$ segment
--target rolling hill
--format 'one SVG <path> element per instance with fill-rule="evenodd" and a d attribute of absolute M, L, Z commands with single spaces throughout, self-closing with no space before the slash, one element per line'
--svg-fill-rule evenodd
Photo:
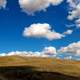
<path fill-rule="evenodd" d="M 58 59 L 45 57 L 44 58 L 42 57 L 25 57 L 14 55 L 16 56 L 10 56 L 0 57 L 0 80 L 44 80 L 44 79 L 47 80 L 80 80 L 80 63 L 79 61 L 65 60 Z M 31 75 L 37 76 L 35 75 L 39 76 L 34 79 L 35 78 L 30 79 L 32 78 L 28 79 L 27 75 L 28 76 L 33 76 Z M 13 78 L 7 79 L 10 77 L 12 77 L 10 76 L 15 77 L 17 78 Z M 23 76 L 22 79 L 20 78 L 21 79 L 17 79 L 20 77 Z M 23 79 L 24 77 L 25 76 L 26 76 L 25 79 Z M 36 79 L 37 78 L 39 79 Z"/>

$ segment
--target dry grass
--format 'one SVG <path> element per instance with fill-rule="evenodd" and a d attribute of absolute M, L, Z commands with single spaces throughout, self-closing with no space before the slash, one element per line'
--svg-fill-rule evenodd
<path fill-rule="evenodd" d="M 53 58 L 46 58 L 32 57 L 26 57 L 14 56 L 10 56 L 8 57 L 0 57 L 0 67 L 9 67 L 14 66 L 12 67 L 21 66 L 26 66 L 24 67 L 28 66 L 35 67 L 36 70 L 39 71 L 56 72 L 60 72 L 59 73 L 67 75 L 80 77 L 80 62 L 78 61 L 64 60 L 57 59 Z"/>

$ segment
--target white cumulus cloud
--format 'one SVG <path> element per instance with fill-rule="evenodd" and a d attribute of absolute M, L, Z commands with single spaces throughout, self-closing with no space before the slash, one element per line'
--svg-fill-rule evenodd
<path fill-rule="evenodd" d="M 36 23 L 38 24 L 33 24 L 28 27 L 25 28 L 23 32 L 23 36 L 28 37 L 32 37 L 41 38 L 45 38 L 49 40 L 60 39 L 64 37 L 64 35 L 57 32 L 53 30 L 51 30 L 51 26 L 49 24 L 45 23 L 41 24 L 42 23 Z"/>
<path fill-rule="evenodd" d="M 62 34 L 69 35 L 73 33 L 73 30 L 70 30 L 70 29 L 66 31 Z"/>
<path fill-rule="evenodd" d="M 32 52 L 34 51 L 14 51 L 6 53 L 0 53 L 0 56 L 11 56 L 16 55 L 26 57 L 49 57 L 51 55 L 56 55 L 57 53 L 56 48 L 51 46 L 47 47 L 46 47 L 41 51 L 40 52 L 38 51 Z"/>
<path fill-rule="evenodd" d="M 60 50 L 60 52 L 65 53 L 71 53 L 75 55 L 80 55 L 80 41 L 72 43 L 65 47 L 62 47 Z"/>
<path fill-rule="evenodd" d="M 46 8 L 47 8 L 51 5 L 49 4 L 56 5 L 60 4 L 63 0 L 19 0 L 19 4 L 21 9 L 25 12 L 30 15 L 34 14 L 36 11 L 46 10 Z"/>
<path fill-rule="evenodd" d="M 47 47 L 46 46 L 43 50 L 43 53 L 48 55 L 49 54 L 54 55 L 52 54 L 57 54 L 56 48 L 51 46 Z"/>
<path fill-rule="evenodd" d="M 62 0 L 49 0 L 50 4 L 54 5 L 58 5 L 62 2 L 64 1 Z"/>
<path fill-rule="evenodd" d="M 2 56 L 6 56 L 6 53 L 0 53 L 0 58 Z"/>
<path fill-rule="evenodd" d="M 67 0 L 67 1 L 69 4 L 69 10 L 70 8 L 68 18 L 70 20 L 74 20 L 75 18 L 75 23 L 77 27 L 80 27 L 80 0 Z"/>
<path fill-rule="evenodd" d="M 66 60 L 72 60 L 74 58 L 71 56 L 67 56 L 63 58 Z"/>
<path fill-rule="evenodd" d="M 75 19 L 75 23 L 78 28 L 80 28 L 80 18 L 76 20 Z"/>
<path fill-rule="evenodd" d="M 6 6 L 7 1 L 5 0 L 0 0 L 0 9 L 3 8 L 7 7 Z"/>

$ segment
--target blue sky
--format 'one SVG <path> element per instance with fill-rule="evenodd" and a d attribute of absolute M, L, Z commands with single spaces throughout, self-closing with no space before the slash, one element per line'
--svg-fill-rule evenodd
<path fill-rule="evenodd" d="M 77 26 L 74 24 L 74 20 L 71 20 L 73 21 L 67 19 L 69 8 L 68 3 L 64 0 L 61 4 L 54 6 L 56 5 L 51 5 L 48 7 L 47 7 L 46 11 L 40 10 L 42 11 L 37 11 L 33 14 L 35 15 L 30 15 L 23 11 L 22 10 L 19 5 L 18 0 L 7 0 L 7 4 L 5 8 L 1 8 L 0 11 L 0 53 L 14 51 L 18 50 L 21 51 L 41 51 L 44 47 L 49 46 L 53 46 L 57 49 L 61 49 L 60 48 L 68 45 L 72 43 L 77 42 L 80 40 L 80 29 L 75 27 Z M 23 32 L 25 27 L 29 27 L 32 24 L 36 23 L 35 24 L 39 23 L 43 24 L 44 23 L 49 23 L 47 24 L 51 25 L 52 29 L 54 29 L 56 32 L 61 33 L 62 33 L 68 30 L 69 29 L 73 30 L 73 33 L 62 38 L 61 39 L 49 40 L 45 38 L 26 37 L 23 36 Z"/>

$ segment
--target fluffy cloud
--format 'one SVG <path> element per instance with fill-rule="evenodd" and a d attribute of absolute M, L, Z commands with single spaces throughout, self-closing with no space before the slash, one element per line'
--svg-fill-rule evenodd
<path fill-rule="evenodd" d="M 49 0 L 49 3 L 53 5 L 57 5 L 61 4 L 62 1 L 63 3 L 63 0 Z"/>
<path fill-rule="evenodd" d="M 63 33 L 63 34 L 68 35 L 72 34 L 73 30 L 68 30 Z"/>
<path fill-rule="evenodd" d="M 49 46 L 50 47 L 45 47 L 41 52 L 35 51 L 37 52 L 27 51 L 14 51 L 16 52 L 13 51 L 8 53 L 4 53 L 0 54 L 0 56 L 9 56 L 16 55 L 26 57 L 49 57 L 51 55 L 56 55 L 57 54 L 56 49 L 55 47 Z"/>
<path fill-rule="evenodd" d="M 56 32 L 57 31 L 51 30 L 51 26 L 49 24 L 45 23 L 42 24 L 38 23 L 37 24 L 33 24 L 28 27 L 25 28 L 23 32 L 23 36 L 28 37 L 32 37 L 45 38 L 50 39 L 48 40 L 60 39 L 65 36 L 61 34 Z"/>
<path fill-rule="evenodd" d="M 57 54 L 56 48 L 51 46 L 50 47 L 46 47 L 43 49 L 43 53 L 46 54 L 51 54 L 49 55 Z"/>
<path fill-rule="evenodd" d="M 67 0 L 67 1 L 69 4 L 70 11 L 69 12 L 68 18 L 69 20 L 73 20 L 76 19 L 75 22 L 76 26 L 79 27 L 80 27 L 80 1 L 78 0 Z"/>
<path fill-rule="evenodd" d="M 7 1 L 5 0 L 0 0 L 0 9 L 3 8 L 7 7 L 6 6 Z"/>
<path fill-rule="evenodd" d="M 63 0 L 34 0 L 36 1 L 32 0 L 19 0 L 20 9 L 21 7 L 23 11 L 30 15 L 35 13 L 36 11 L 47 10 L 45 9 L 51 5 L 49 4 L 56 5 L 60 4 Z"/>
<path fill-rule="evenodd" d="M 60 52 L 65 53 L 71 53 L 75 55 L 80 55 L 80 41 L 76 42 L 70 44 L 66 47 L 62 47 L 60 50 Z"/>
<path fill-rule="evenodd" d="M 6 53 L 0 53 L 0 56 L 6 56 Z"/>
<path fill-rule="evenodd" d="M 74 58 L 72 56 L 68 56 L 63 58 L 66 60 L 72 60 Z"/>
<path fill-rule="evenodd" d="M 80 27 L 80 19 L 76 19 L 78 20 L 75 20 L 76 25 L 79 29 Z"/>
<path fill-rule="evenodd" d="M 67 59 L 67 60 L 73 60 L 74 59 L 74 60 L 80 60 L 80 42 L 77 42 L 77 43 L 73 43 L 66 47 L 61 48 L 58 53 L 58 50 L 56 50 L 56 48 L 52 46 L 45 47 L 40 52 L 38 51 L 33 52 L 33 51 L 13 51 L 8 53 L 0 53 L 0 57 L 2 57 L 2 56 L 14 56 L 14 55 L 21 56 L 21 57 L 53 57 L 54 58 L 55 57 L 56 59 Z M 59 52 L 62 52 L 66 54 L 63 54 Z M 76 46 L 79 46 L 79 47 L 76 48 Z M 67 52 L 71 52 L 71 53 L 67 53 Z M 73 50 L 74 48 L 75 50 Z M 73 52 L 74 54 L 72 54 Z M 76 54 L 76 55 L 73 55 Z M 74 53 L 75 52 L 75 53 Z"/>

